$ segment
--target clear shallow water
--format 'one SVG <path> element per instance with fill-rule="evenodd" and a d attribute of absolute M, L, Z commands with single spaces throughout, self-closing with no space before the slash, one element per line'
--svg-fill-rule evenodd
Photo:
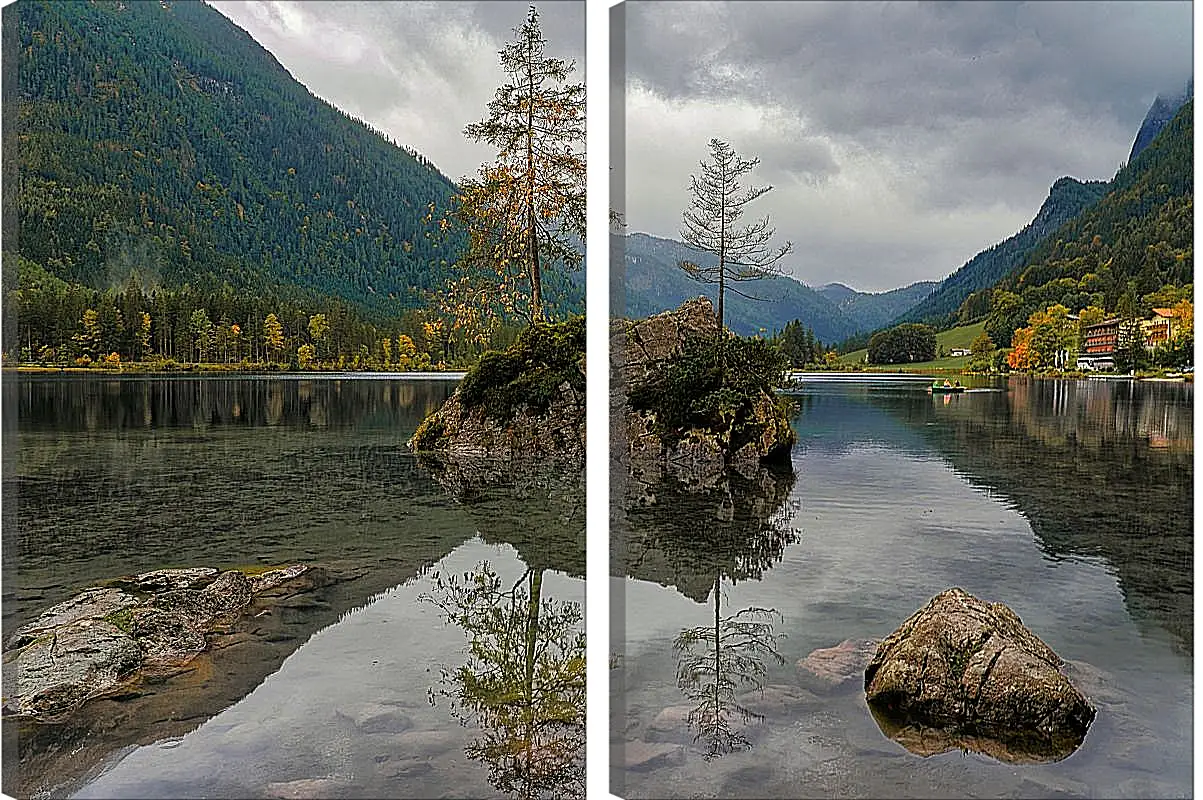
<path fill-rule="evenodd" d="M 631 507 L 620 515 L 614 560 L 627 576 L 615 582 L 616 605 L 624 614 L 619 667 L 613 671 L 614 791 L 630 797 L 1054 797 L 1186 797 L 1192 792 L 1192 386 L 1014 380 L 1004 390 L 933 399 L 920 388 L 814 384 L 800 397 L 793 462 L 797 477 L 786 494 L 733 483 L 734 522 L 724 506 L 659 487 L 659 508 Z M 794 666 L 798 658 L 848 639 L 882 638 L 936 593 L 952 586 L 1007 604 L 1060 655 L 1080 665 L 1099 714 L 1083 745 L 1064 761 L 1041 765 L 1004 764 L 973 752 L 917 757 L 885 737 L 870 717 L 857 676 L 834 691 L 817 686 Z M 715 625 L 714 578 L 720 578 L 719 617 L 752 607 L 775 609 L 781 665 L 766 657 L 765 695 L 748 703 L 765 719 L 731 723 L 751 746 L 705 761 L 706 745 L 683 720 L 691 704 L 678 685 L 674 639 L 685 627 Z M 772 509 L 777 519 L 757 526 L 747 520 Z M 731 545 L 741 530 L 760 545 Z"/>
<path fill-rule="evenodd" d="M 555 603 L 583 602 L 583 489 L 578 476 L 513 475 L 508 481 L 474 480 L 470 465 L 449 485 L 406 452 L 405 442 L 422 418 L 452 393 L 455 383 L 435 380 L 268 377 L 76 378 L 22 377 L 5 384 L 6 413 L 16 410 L 17 431 L 6 430 L 3 616 L 6 631 L 94 583 L 125 574 L 166 567 L 317 563 L 360 577 L 329 587 L 263 621 L 248 622 L 195 662 L 195 670 L 129 698 L 93 701 L 64 726 L 17 726 L 5 720 L 5 792 L 19 797 L 39 793 L 120 796 L 504 796 L 487 761 L 467 756 L 479 725 L 461 726 L 445 700 L 431 707 L 426 694 L 442 672 L 463 663 L 467 634 L 417 597 L 431 590 L 434 573 L 471 571 L 484 559 L 511 582 L 531 569 L 542 578 L 542 599 Z"/>
<path fill-rule="evenodd" d="M 310 637 L 249 695 L 188 734 L 135 749 L 73 796 L 81 798 L 128 797 L 246 797 L 296 792 L 319 797 L 478 797 L 507 796 L 490 783 L 487 769 L 464 752 L 481 733 L 473 726 L 460 726 L 451 715 L 446 700 L 432 706 L 425 697 L 442 664 L 453 668 L 463 661 L 463 638 L 456 627 L 445 628 L 439 610 L 418 598 L 434 588 L 429 574 L 388 590 Z M 435 566 L 453 574 L 471 570 L 486 560 L 512 585 L 526 570 L 512 547 L 485 544 L 477 538 L 462 545 Z M 553 597 L 583 599 L 583 583 L 555 572 L 544 575 L 543 591 Z"/>

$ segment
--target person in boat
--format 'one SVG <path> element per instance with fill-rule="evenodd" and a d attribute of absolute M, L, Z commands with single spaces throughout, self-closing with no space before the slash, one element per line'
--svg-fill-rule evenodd
<path fill-rule="evenodd" d="M 961 383 L 958 378 L 958 380 L 956 380 L 954 384 L 954 388 L 963 388 Z"/>
<path fill-rule="evenodd" d="M 946 378 L 943 383 L 943 388 L 948 389 L 952 388 L 952 385 Z"/>

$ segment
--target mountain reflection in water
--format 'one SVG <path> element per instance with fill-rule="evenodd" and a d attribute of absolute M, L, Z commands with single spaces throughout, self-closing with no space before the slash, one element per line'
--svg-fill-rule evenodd
<path fill-rule="evenodd" d="M 993 492 L 1024 515 L 1045 551 L 1053 558 L 1102 557 L 1115 569 L 1129 611 L 1139 623 L 1151 622 L 1172 634 L 1181 653 L 1190 654 L 1193 648 L 1193 384 L 1015 379 L 1008 382 L 1008 392 L 956 397 L 948 407 L 932 408 L 923 403 L 904 404 L 872 394 L 874 404 L 917 430 L 970 483 Z"/>
<path fill-rule="evenodd" d="M 583 601 L 584 491 L 579 472 L 504 471 L 504 481 L 464 479 L 465 492 L 452 489 L 404 447 L 417 424 L 455 389 L 451 381 L 348 376 L 93 376 L 20 376 L 4 384 L 6 408 L 16 410 L 17 430 L 6 430 L 4 623 L 7 630 L 91 585 L 122 575 L 169 567 L 208 566 L 227 568 L 288 563 L 333 564 L 362 576 L 331 587 L 303 606 L 273 609 L 271 617 L 246 620 L 194 663 L 195 669 L 131 697 L 99 699 L 83 707 L 68 725 L 31 728 L 5 720 L 4 788 L 10 794 L 94 797 L 277 796 L 478 796 L 496 794 L 486 765 L 468 759 L 469 730 L 427 701 L 433 663 L 454 666 L 463 655 L 464 636 L 417 596 L 434 588 L 433 573 L 458 574 L 486 561 L 508 583 L 538 573 L 543 604 Z"/>
<path fill-rule="evenodd" d="M 932 797 L 1186 797 L 1192 792 L 1193 614 L 1193 384 L 1012 379 L 992 380 L 991 390 L 934 398 L 919 386 L 810 384 L 796 395 L 794 474 L 782 527 L 803 530 L 768 560 L 736 552 L 716 510 L 724 504 L 634 485 L 619 470 L 610 478 L 619 498 L 612 508 L 612 552 L 615 661 L 611 676 L 612 792 L 627 797 Z M 1066 662 L 1064 671 L 1099 711 L 1087 736 L 1072 755 L 1021 752 L 922 731 L 882 730 L 864 702 L 863 681 L 846 666 L 828 682 L 793 664 L 887 635 L 934 594 L 957 585 L 985 600 L 1005 603 Z M 682 629 L 715 632 L 734 609 L 773 609 L 775 647 L 788 666 L 764 659 L 763 690 L 734 695 L 764 720 L 738 729 L 752 745 L 709 760 L 705 741 L 694 741 L 679 681 L 680 653 L 670 646 Z M 744 563 L 768 565 L 734 580 Z M 638 502 L 643 493 L 656 501 L 645 510 Z M 740 536 L 753 543 L 754 527 Z"/>

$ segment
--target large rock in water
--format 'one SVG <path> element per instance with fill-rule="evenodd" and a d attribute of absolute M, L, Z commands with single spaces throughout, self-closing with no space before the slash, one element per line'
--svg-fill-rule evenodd
<path fill-rule="evenodd" d="M 511 460 L 529 457 L 550 456 L 566 461 L 584 463 L 585 445 L 584 419 L 585 415 L 585 396 L 565 381 L 557 389 L 557 395 L 545 410 L 527 406 L 517 410 L 507 420 L 493 416 L 482 406 L 467 406 L 457 390 L 427 422 L 443 432 L 432 448 L 432 452 L 442 457 L 480 459 Z M 417 442 L 411 440 L 410 445 L 418 450 Z"/>
<path fill-rule="evenodd" d="M 679 308 L 636 321 L 620 319 L 612 320 L 610 346 L 612 383 L 611 398 L 615 456 L 640 480 L 653 484 L 668 475 L 688 485 L 710 487 L 719 485 L 730 468 L 750 478 L 758 473 L 762 463 L 786 464 L 795 436 L 770 387 L 764 388 L 748 399 L 750 410 L 747 427 L 757 433 L 734 448 L 726 436 L 728 432 L 691 428 L 670 442 L 657 433 L 654 414 L 630 407 L 629 396 L 664 370 L 668 363 L 681 357 L 692 342 L 717 339 L 720 331 L 713 306 L 707 297 L 697 297 L 682 304 Z"/>
<path fill-rule="evenodd" d="M 585 330 L 583 316 L 563 322 L 533 325 L 523 330 L 508 350 L 485 353 L 445 403 L 423 421 L 407 444 L 416 452 L 446 462 L 469 460 L 546 460 L 583 466 L 585 457 Z"/>
<path fill-rule="evenodd" d="M 922 755 L 964 745 L 1007 761 L 1033 761 L 1062 759 L 1079 745 L 1095 716 L 1094 708 L 1060 671 L 1064 662 L 1003 603 L 986 603 L 957 587 L 938 594 L 881 643 L 865 672 L 865 689 L 868 702 L 889 734 Z M 999 746 L 974 746 L 979 739 L 994 740 Z M 906 743 L 924 741 L 925 753 Z M 934 730 L 942 734 L 933 738 L 915 733 Z"/>

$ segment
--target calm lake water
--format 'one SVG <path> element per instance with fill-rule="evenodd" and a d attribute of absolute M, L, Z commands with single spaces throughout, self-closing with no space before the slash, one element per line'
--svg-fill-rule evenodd
<path fill-rule="evenodd" d="M 618 664 L 612 671 L 613 792 L 631 797 L 1186 797 L 1192 795 L 1193 551 L 1193 386 L 1188 384 L 1013 379 L 961 395 L 932 398 L 922 385 L 811 383 L 797 399 L 794 477 L 739 479 L 715 492 L 688 492 L 679 486 L 640 487 L 618 512 L 612 554 L 614 606 L 622 615 L 612 641 Z M 866 708 L 861 673 L 832 689 L 795 666 L 812 651 L 849 640 L 881 639 L 935 594 L 953 586 L 1010 606 L 1032 630 L 1068 661 L 1099 714 L 1081 746 L 1064 760 L 1042 764 L 1006 764 L 969 750 L 919 757 L 883 735 Z M 688 655 L 673 645 L 683 632 L 731 631 L 732 620 L 770 621 L 783 663 L 762 655 L 764 693 L 742 694 L 737 674 L 749 663 L 731 665 L 734 698 L 763 718 L 726 717 L 728 730 L 701 735 L 686 717 L 696 703 L 677 682 Z M 721 735 L 742 737 L 733 752 L 704 758 Z"/>
<path fill-rule="evenodd" d="M 514 675 L 515 663 L 473 660 L 467 652 L 470 635 L 521 662 L 526 649 L 500 646 L 515 635 L 540 644 L 547 663 L 567 662 L 576 655 L 584 565 L 584 491 L 579 475 L 491 475 L 478 464 L 454 464 L 435 472 L 408 453 L 404 444 L 418 424 L 454 390 L 454 380 L 317 377 L 20 377 L 5 384 L 6 414 L 15 409 L 17 430 L 6 429 L 3 622 L 6 632 L 98 581 L 158 568 L 200 566 L 227 568 L 299 562 L 326 565 L 346 579 L 260 621 L 247 621 L 194 662 L 192 671 L 132 696 L 89 702 L 63 726 L 5 724 L 4 792 L 16 796 L 139 797 L 464 797 L 567 794 L 584 773 L 574 725 L 562 725 L 560 738 L 535 742 L 553 757 L 533 767 L 497 751 L 530 736 L 510 715 L 487 709 L 464 686 L 461 667 L 486 683 L 498 674 Z M 497 580 L 497 592 L 467 596 L 444 586 L 449 578 L 467 574 Z M 444 609 L 462 611 L 453 625 Z M 563 779 L 545 775 L 552 764 Z M 544 630 L 549 619 L 563 630 Z"/>

